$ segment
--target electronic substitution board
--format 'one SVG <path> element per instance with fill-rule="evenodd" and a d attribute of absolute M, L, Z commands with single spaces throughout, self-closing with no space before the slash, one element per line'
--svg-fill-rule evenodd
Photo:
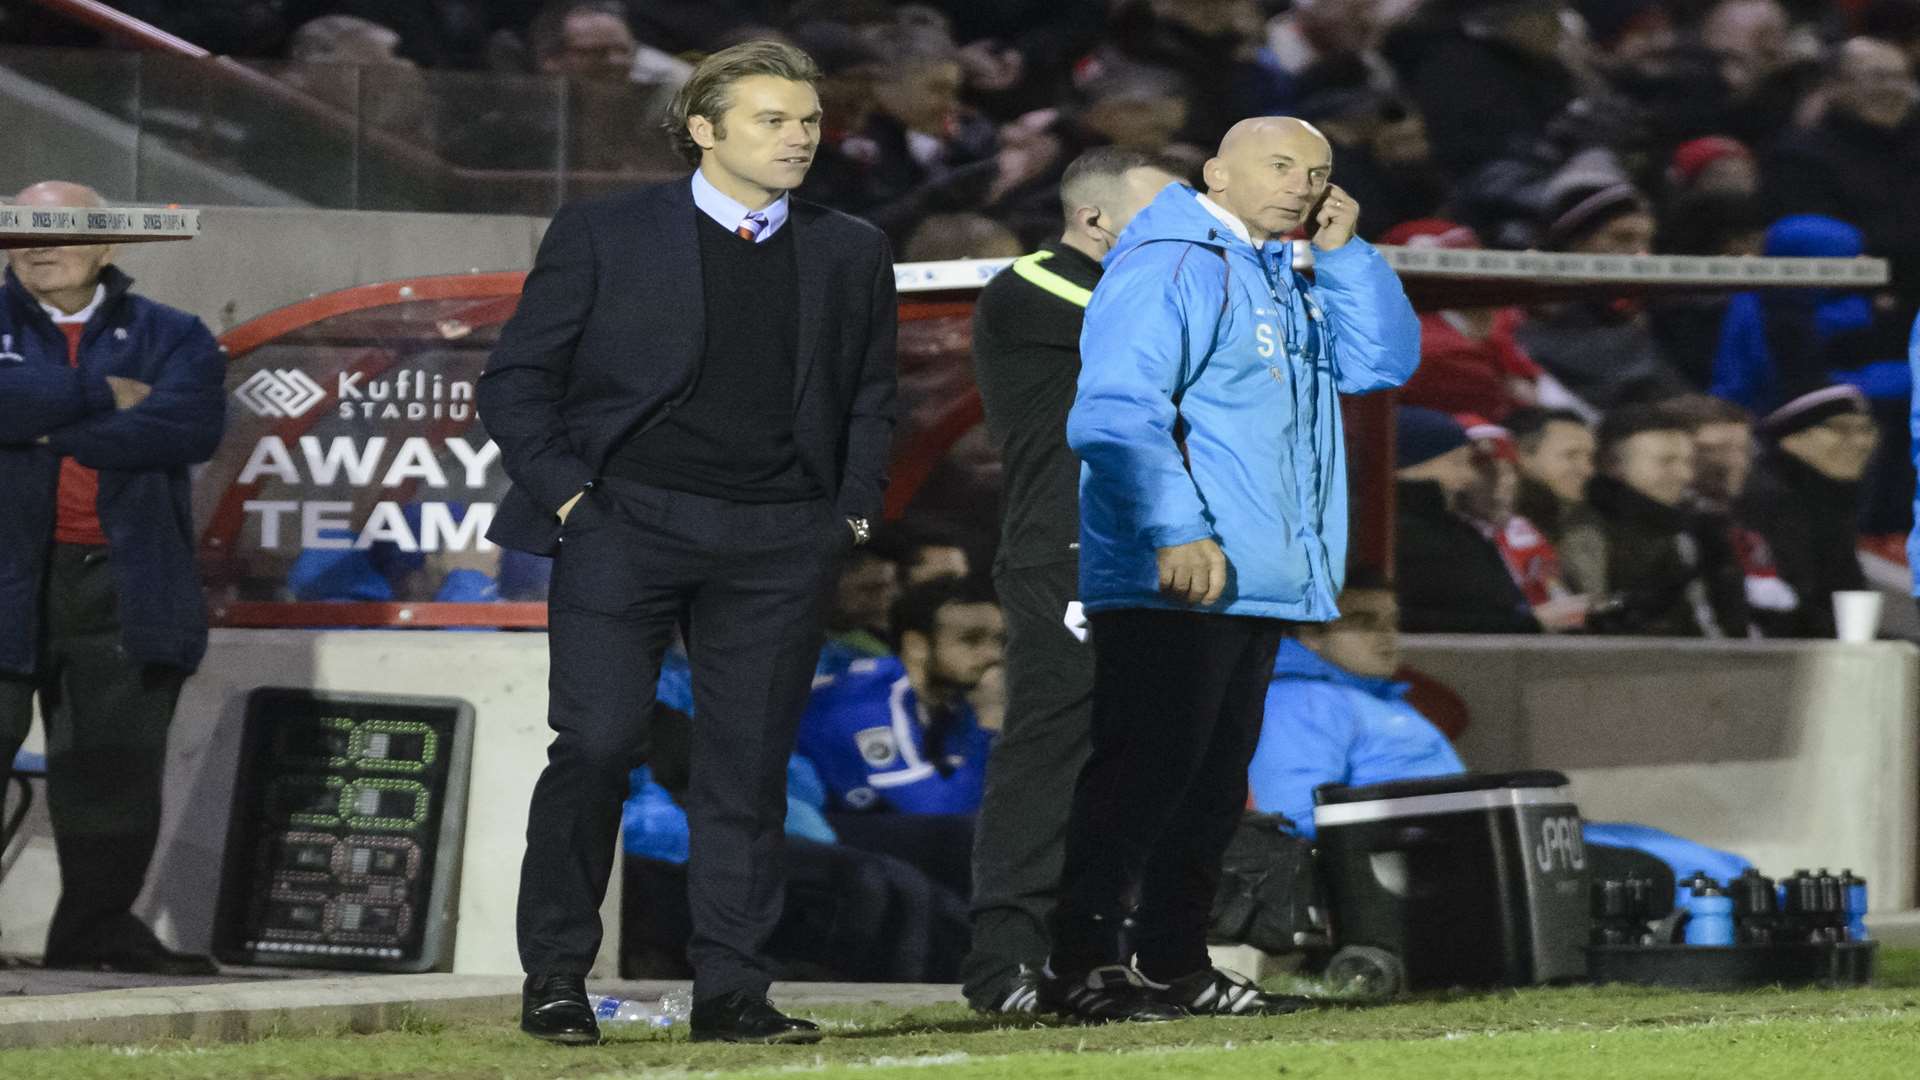
<path fill-rule="evenodd" d="M 215 932 L 215 953 L 223 962 L 405 972 L 431 971 L 450 955 L 456 878 L 461 847 L 473 725 L 471 705 L 453 698 L 333 693 L 291 688 L 259 688 L 249 694 Z"/>

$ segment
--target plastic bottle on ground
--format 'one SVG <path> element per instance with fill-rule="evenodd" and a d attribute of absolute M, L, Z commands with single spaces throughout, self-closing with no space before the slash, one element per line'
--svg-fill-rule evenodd
<path fill-rule="evenodd" d="M 685 1024 L 691 1011 L 691 993 L 683 988 L 669 992 L 657 1001 L 597 995 L 589 995 L 588 1000 L 598 1022 L 604 1028 L 644 1027 L 662 1029 Z"/>

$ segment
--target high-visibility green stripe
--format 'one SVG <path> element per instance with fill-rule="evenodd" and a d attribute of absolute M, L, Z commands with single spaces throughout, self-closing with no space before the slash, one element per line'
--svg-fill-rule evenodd
<path fill-rule="evenodd" d="M 1042 262 L 1053 257 L 1051 252 L 1039 251 L 1015 260 L 1010 268 L 1016 275 L 1047 292 L 1082 308 L 1088 307 L 1092 292 L 1041 266 Z"/>

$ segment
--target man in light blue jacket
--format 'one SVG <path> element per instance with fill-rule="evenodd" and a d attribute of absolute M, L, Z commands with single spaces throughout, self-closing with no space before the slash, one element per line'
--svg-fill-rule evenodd
<path fill-rule="evenodd" d="M 1269 673 L 1289 624 L 1333 619 L 1346 558 L 1347 498 L 1338 395 L 1399 386 L 1419 362 L 1419 324 L 1397 277 L 1373 248 L 1352 236 L 1360 208 L 1330 180 L 1331 148 L 1312 126 L 1291 118 L 1257 118 L 1235 125 L 1205 168 L 1206 195 L 1170 185 L 1121 234 L 1085 316 L 1079 389 L 1068 422 L 1068 443 L 1082 460 L 1080 584 L 1096 654 L 1092 755 L 1076 791 L 1043 1002 L 1053 1010 L 1090 1020 L 1153 1020 L 1200 1012 L 1284 1011 L 1298 1003 L 1263 995 L 1244 978 L 1209 966 L 1204 933 L 1223 854 L 1246 799 L 1246 768 L 1257 741 Z M 1304 225 L 1312 244 L 1280 239 Z"/>

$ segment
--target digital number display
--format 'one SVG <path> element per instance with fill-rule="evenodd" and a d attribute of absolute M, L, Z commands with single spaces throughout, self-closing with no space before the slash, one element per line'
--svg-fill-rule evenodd
<path fill-rule="evenodd" d="M 419 957 L 430 904 L 456 728 L 463 707 L 403 698 L 386 700 L 263 688 L 250 701 L 216 944 L 255 962 L 372 967 Z"/>

